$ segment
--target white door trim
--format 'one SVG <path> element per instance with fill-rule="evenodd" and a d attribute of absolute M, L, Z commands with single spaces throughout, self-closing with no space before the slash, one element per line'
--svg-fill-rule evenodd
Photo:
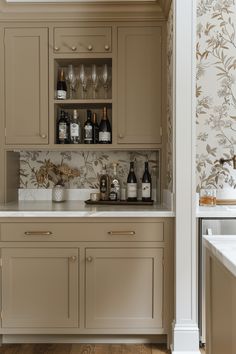
<path fill-rule="evenodd" d="M 177 354 L 193 354 L 200 353 L 199 348 L 199 333 L 197 321 L 197 249 L 195 205 L 195 116 L 196 109 L 195 96 L 195 78 L 196 64 L 195 60 L 196 26 L 196 0 L 173 0 L 174 10 L 174 53 L 175 73 L 174 77 L 175 115 L 175 139 L 176 183 L 175 187 L 176 197 L 176 224 L 175 229 L 176 233 L 175 264 L 175 320 L 173 324 L 173 334 L 172 353 Z"/>

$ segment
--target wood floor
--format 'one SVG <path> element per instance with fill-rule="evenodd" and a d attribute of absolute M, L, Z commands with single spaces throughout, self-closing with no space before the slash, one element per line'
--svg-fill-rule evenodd
<path fill-rule="evenodd" d="M 167 350 L 165 345 L 149 344 L 128 345 L 122 344 L 105 344 L 107 345 L 99 344 L 92 345 L 88 344 L 18 344 L 20 345 L 12 344 L 3 344 L 0 348 L 0 354 L 65 354 L 170 354 L 170 351 Z M 206 352 L 202 349 L 201 352 L 203 354 Z"/>
<path fill-rule="evenodd" d="M 86 344 L 25 344 L 13 345 L 3 344 L 0 348 L 0 354 L 4 353 L 5 354 L 165 354 L 170 353 L 164 345 L 144 344 L 131 345 L 119 344 L 105 344 L 107 345 L 99 344 L 92 345 Z"/>

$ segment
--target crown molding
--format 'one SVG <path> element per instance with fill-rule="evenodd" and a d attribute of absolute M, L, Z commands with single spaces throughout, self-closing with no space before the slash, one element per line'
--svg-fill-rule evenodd
<path fill-rule="evenodd" d="M 36 0 L 23 0 L 0 0 L 0 20 L 1 22 L 17 20 L 38 21 L 49 21 L 66 20 L 76 21 L 80 20 L 103 21 L 109 21 L 136 20 L 165 20 L 164 14 L 160 5 L 160 0 L 153 0 L 149 1 L 143 0 L 133 0 L 129 1 L 125 0 L 118 1 L 110 0 L 86 0 L 86 2 L 81 0 L 56 0 L 56 4 L 52 2 L 55 0 Z"/>

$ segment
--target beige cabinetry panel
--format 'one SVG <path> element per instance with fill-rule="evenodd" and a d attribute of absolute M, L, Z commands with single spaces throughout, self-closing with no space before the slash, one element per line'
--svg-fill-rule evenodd
<path fill-rule="evenodd" d="M 136 249 L 112 248 L 104 249 L 86 249 L 86 328 L 162 328 L 162 306 L 163 272 L 162 267 L 163 253 L 163 249 L 159 248 L 147 249 Z"/>
<path fill-rule="evenodd" d="M 64 219 L 52 218 L 7 218 L 0 225 L 0 242 L 2 269 L 1 303 L 2 307 L 2 327 L 0 333 L 9 334 L 106 334 L 120 335 L 143 334 L 170 334 L 173 317 L 172 298 L 173 294 L 172 243 L 172 220 L 160 218 L 98 218 Z"/>
<path fill-rule="evenodd" d="M 3 248 L 2 254 L 2 328 L 27 328 L 52 327 L 56 328 L 63 327 L 78 327 L 78 250 L 70 248 L 60 249 L 32 248 Z"/>
<path fill-rule="evenodd" d="M 111 37 L 112 31 L 111 27 L 73 27 L 69 28 L 54 28 L 54 51 L 60 53 L 96 53 L 100 53 L 111 52 Z"/>
<path fill-rule="evenodd" d="M 162 92 L 162 60 L 161 27 L 148 27 L 142 26 L 130 27 L 118 27 L 118 67 L 117 84 L 118 90 L 117 101 L 117 106 L 118 144 L 161 144 L 161 138 Z"/>
<path fill-rule="evenodd" d="M 4 36 L 5 54 L 5 101 L 6 115 L 5 119 L 6 133 L 6 144 L 48 144 L 48 28 L 6 28 Z"/>
<path fill-rule="evenodd" d="M 164 241 L 164 224 L 162 221 L 158 222 L 150 222 L 149 223 L 119 222 L 83 223 L 70 223 L 70 231 L 68 234 L 68 223 L 52 223 L 48 222 L 42 223 L 37 222 L 21 223 L 3 223 L 0 227 L 0 241 L 23 241 L 27 242 L 48 241 L 106 241 L 115 242 L 146 241 L 144 242 L 153 241 Z"/>

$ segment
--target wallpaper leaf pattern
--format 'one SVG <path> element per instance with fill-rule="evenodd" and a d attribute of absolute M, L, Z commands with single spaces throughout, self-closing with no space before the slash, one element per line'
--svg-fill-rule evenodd
<path fill-rule="evenodd" d="M 130 161 L 135 161 L 135 173 L 140 184 L 144 168 L 144 163 L 148 158 L 150 174 L 151 172 L 153 181 L 160 189 L 159 172 L 160 151 L 109 151 L 108 153 L 100 151 L 77 151 L 69 152 L 41 151 L 22 151 L 20 154 L 20 188 L 24 189 L 45 188 L 52 188 L 62 178 L 67 188 L 90 189 L 88 188 L 97 189 L 99 186 L 99 180 L 103 164 L 106 165 L 108 174 L 112 174 L 112 162 L 118 162 L 118 176 L 123 186 L 126 184 Z"/>
<path fill-rule="evenodd" d="M 197 183 L 197 192 L 203 187 L 210 187 L 212 186 L 217 188 L 230 187 L 236 188 L 236 172 L 233 168 L 231 163 L 220 164 L 218 160 L 222 157 L 227 159 L 232 157 L 236 152 L 236 26 L 236 13 L 235 0 L 198 0 L 197 9 L 197 41 L 196 45 L 197 67 L 196 97 L 197 103 L 196 121 L 197 127 L 197 152 L 196 161 Z"/>

